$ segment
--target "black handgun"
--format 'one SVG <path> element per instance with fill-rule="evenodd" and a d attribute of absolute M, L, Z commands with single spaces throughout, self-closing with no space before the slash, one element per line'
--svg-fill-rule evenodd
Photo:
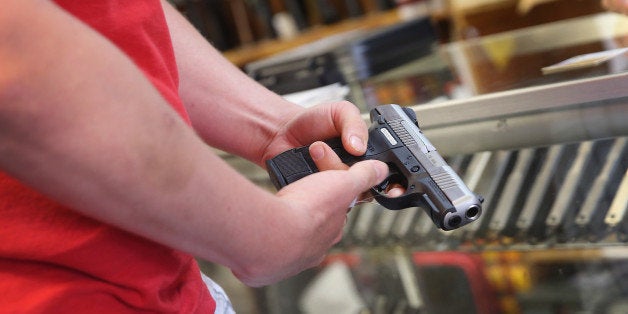
<path fill-rule="evenodd" d="M 370 113 L 371 125 L 369 129 L 369 139 L 366 153 L 361 156 L 354 156 L 345 151 L 339 137 L 325 141 L 338 155 L 343 162 L 349 165 L 362 160 L 375 159 L 387 163 L 390 175 L 381 183 L 369 190 L 378 203 L 392 211 L 412 207 L 422 207 L 431 218 L 435 225 L 444 230 L 453 230 L 478 219 L 481 215 L 483 198 L 471 192 L 461 179 L 439 154 L 420 129 L 414 111 L 394 104 L 377 106 Z M 266 164 L 271 180 L 277 189 L 318 171 L 317 167 L 311 158 L 307 145 L 286 151 L 267 161 Z M 385 190 L 394 183 L 404 187 L 406 192 L 396 197 L 388 197 Z"/>

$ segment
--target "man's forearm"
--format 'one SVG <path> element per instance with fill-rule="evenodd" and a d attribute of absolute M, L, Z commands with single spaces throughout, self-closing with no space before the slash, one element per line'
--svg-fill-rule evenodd
<path fill-rule="evenodd" d="M 164 8 L 171 33 L 180 75 L 180 94 L 190 114 L 194 127 L 204 140 L 213 146 L 247 158 L 261 164 L 261 151 L 280 126 L 301 108 L 292 104 L 258 84 L 229 62 L 204 39 L 173 7 L 164 1 Z"/>
<path fill-rule="evenodd" d="M 0 14 L 0 156 L 0 169 L 40 191 L 86 215 L 206 259 L 221 263 L 240 272 L 248 265 L 255 265 L 255 259 L 270 247 L 290 251 L 284 241 L 261 229 L 281 221 L 282 205 L 276 197 L 258 188 L 231 169 L 206 146 L 170 107 L 134 64 L 108 41 L 48 1 L 15 0 L 5 2 L 5 12 Z M 275 216 L 265 216 L 256 211 L 274 209 Z"/>
<path fill-rule="evenodd" d="M 5 0 L 0 15 L 0 157 L 0 170 L 85 215 L 155 241 L 231 268 L 241 280 L 252 285 L 269 284 L 317 264 L 328 249 L 339 240 L 348 205 L 360 193 L 385 179 L 386 165 L 376 161 L 364 161 L 349 168 L 330 166 L 333 171 L 323 171 L 290 185 L 274 195 L 261 189 L 231 168 L 210 149 L 203 140 L 256 159 L 265 137 L 281 128 L 282 118 L 271 117 L 283 113 L 290 119 L 290 112 L 305 113 L 291 122 L 303 128 L 287 135 L 307 134 L 296 141 L 273 141 L 273 153 L 287 146 L 342 132 L 346 135 L 367 133 L 362 120 L 354 107 L 335 108 L 329 105 L 321 111 L 305 111 L 258 87 L 242 75 L 217 88 L 208 87 L 210 92 L 186 96 L 193 113 L 196 106 L 210 106 L 210 110 L 198 110 L 204 115 L 199 129 L 202 139 L 183 121 L 130 59 L 105 38 L 49 1 L 29 0 Z M 233 90 L 238 83 L 251 88 L 252 95 L 237 96 Z M 223 92 L 232 94 L 224 97 L 216 95 L 216 102 L 204 103 L 203 99 Z M 212 72 L 218 73 L 229 64 L 221 58 Z M 229 104 L 223 106 L 222 101 L 232 101 L 245 109 L 241 112 Z M 303 132 L 319 121 L 323 121 L 313 133 Z M 239 102 L 247 97 L 253 98 L 256 102 Z M 213 115 L 218 106 L 223 114 Z M 256 106 L 257 101 L 270 109 Z M 234 141 L 230 134 L 240 135 Z M 238 145 L 253 147 L 238 149 Z"/>

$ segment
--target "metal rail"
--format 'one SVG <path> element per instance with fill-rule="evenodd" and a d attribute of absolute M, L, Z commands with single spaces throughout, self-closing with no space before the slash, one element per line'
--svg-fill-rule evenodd
<path fill-rule="evenodd" d="M 506 150 L 528 147 L 548 146 L 553 144 L 575 142 L 628 135 L 628 73 L 616 74 L 552 84 L 484 95 L 462 100 L 456 100 L 435 104 L 413 106 L 422 129 L 442 154 L 449 155 L 472 153 L 482 151 Z"/>

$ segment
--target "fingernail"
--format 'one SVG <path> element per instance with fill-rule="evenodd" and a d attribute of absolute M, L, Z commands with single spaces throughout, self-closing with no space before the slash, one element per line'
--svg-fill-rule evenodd
<path fill-rule="evenodd" d="M 318 144 L 314 143 L 316 144 L 312 144 L 310 148 L 310 156 L 311 156 L 313 160 L 319 160 L 323 158 L 325 154 L 324 149 L 322 146 L 323 145 Z"/>
<path fill-rule="evenodd" d="M 350 138 L 350 144 L 355 150 L 359 151 L 363 151 L 364 149 L 364 143 L 362 139 L 357 136 L 353 135 Z"/>

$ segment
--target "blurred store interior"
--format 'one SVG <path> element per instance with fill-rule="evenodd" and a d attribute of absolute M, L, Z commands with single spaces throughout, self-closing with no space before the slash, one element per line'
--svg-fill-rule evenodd
<path fill-rule="evenodd" d="M 389 211 L 375 202 L 359 205 L 350 212 L 344 237 L 321 266 L 269 287 L 251 289 L 238 282 L 227 269 L 202 261 L 203 269 L 226 289 L 238 314 L 289 313 L 628 313 L 628 71 L 628 16 L 606 11 L 599 0 L 171 0 L 231 62 L 266 87 L 306 107 L 325 101 L 350 100 L 366 114 L 377 105 L 394 103 L 415 110 L 421 129 L 470 189 L 485 197 L 481 219 L 454 231 L 439 231 L 422 208 Z M 222 154 L 223 158 L 256 183 L 274 192 L 265 170 L 235 156 Z"/>

